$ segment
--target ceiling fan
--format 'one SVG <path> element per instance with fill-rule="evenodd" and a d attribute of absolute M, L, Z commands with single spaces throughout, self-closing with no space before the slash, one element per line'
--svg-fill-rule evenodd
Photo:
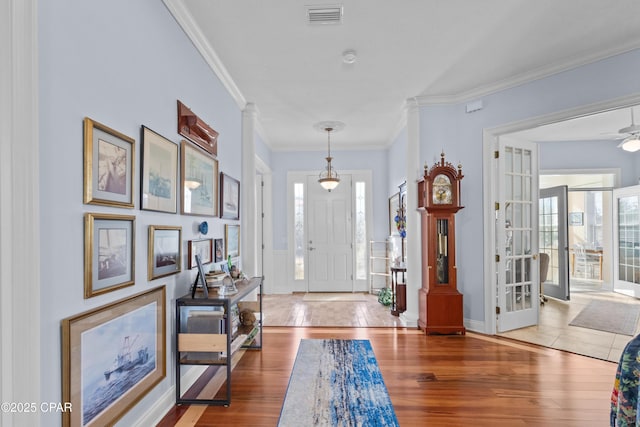
<path fill-rule="evenodd" d="M 619 129 L 619 134 L 628 134 L 621 142 L 618 146 L 618 148 L 621 148 L 626 151 L 633 152 L 640 150 L 640 125 L 635 125 L 634 115 L 634 111 L 631 107 L 631 125 L 623 128 Z"/>

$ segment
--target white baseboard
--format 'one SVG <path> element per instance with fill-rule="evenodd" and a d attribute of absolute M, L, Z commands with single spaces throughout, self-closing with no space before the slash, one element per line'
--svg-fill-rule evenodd
<path fill-rule="evenodd" d="M 164 393 L 148 411 L 133 424 L 134 427 L 147 427 L 153 425 L 157 425 L 176 404 L 176 390 L 174 385 Z M 185 373 L 181 380 L 181 384 L 187 389 L 192 386 L 207 368 L 206 366 L 194 366 Z"/>
<path fill-rule="evenodd" d="M 490 333 L 486 331 L 485 330 L 485 322 L 483 321 L 472 320 L 468 319 L 464 319 L 464 324 L 466 329 L 473 332 L 484 333 Z"/>

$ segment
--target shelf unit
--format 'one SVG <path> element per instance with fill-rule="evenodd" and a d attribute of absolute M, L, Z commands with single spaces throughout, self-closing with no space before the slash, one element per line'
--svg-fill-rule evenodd
<path fill-rule="evenodd" d="M 369 248 L 369 292 L 372 294 L 377 294 L 382 289 L 390 287 L 390 280 L 391 276 L 390 271 L 390 252 L 389 247 L 390 243 L 388 240 L 384 241 L 375 241 L 371 240 Z M 383 282 L 384 286 L 375 286 L 381 284 L 379 282 Z"/>
<path fill-rule="evenodd" d="M 200 293 L 193 299 L 190 293 L 176 300 L 176 331 L 175 336 L 176 360 L 176 404 L 192 404 L 229 405 L 231 401 L 231 374 L 234 357 L 239 349 L 251 349 L 258 350 L 262 348 L 262 278 L 256 277 L 235 282 L 238 292 L 232 295 L 220 296 L 211 290 L 207 299 Z M 195 366 L 193 365 L 208 366 L 191 388 L 183 393 L 181 389 L 181 366 Z M 241 324 L 239 316 L 241 310 L 249 310 L 254 313 L 255 323 L 248 325 Z M 214 381 L 225 381 L 226 388 L 207 390 L 207 385 Z M 248 299 L 255 294 L 255 300 Z"/>

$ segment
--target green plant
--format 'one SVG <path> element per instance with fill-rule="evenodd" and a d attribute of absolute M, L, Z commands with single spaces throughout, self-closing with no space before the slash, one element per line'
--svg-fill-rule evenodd
<path fill-rule="evenodd" d="M 392 292 L 390 288 L 384 288 L 379 291 L 378 296 L 378 302 L 385 306 L 387 306 L 391 305 L 392 299 Z"/>

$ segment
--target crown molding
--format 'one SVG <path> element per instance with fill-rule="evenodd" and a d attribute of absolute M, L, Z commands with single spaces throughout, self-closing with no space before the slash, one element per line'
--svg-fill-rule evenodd
<path fill-rule="evenodd" d="M 244 109 L 247 103 L 245 98 L 237 86 L 215 51 L 208 42 L 206 38 L 195 22 L 192 15 L 187 11 L 183 0 L 163 0 L 166 7 L 202 56 L 228 91 L 240 109 Z"/>
<path fill-rule="evenodd" d="M 471 90 L 454 94 L 432 95 L 420 95 L 415 97 L 416 102 L 420 106 L 451 104 L 456 104 L 465 102 L 538 80 L 563 72 L 638 49 L 640 49 L 640 41 L 635 40 L 612 49 L 606 51 L 578 57 L 571 58 L 564 62 L 541 67 L 526 72 L 518 75 L 480 86 Z"/>

